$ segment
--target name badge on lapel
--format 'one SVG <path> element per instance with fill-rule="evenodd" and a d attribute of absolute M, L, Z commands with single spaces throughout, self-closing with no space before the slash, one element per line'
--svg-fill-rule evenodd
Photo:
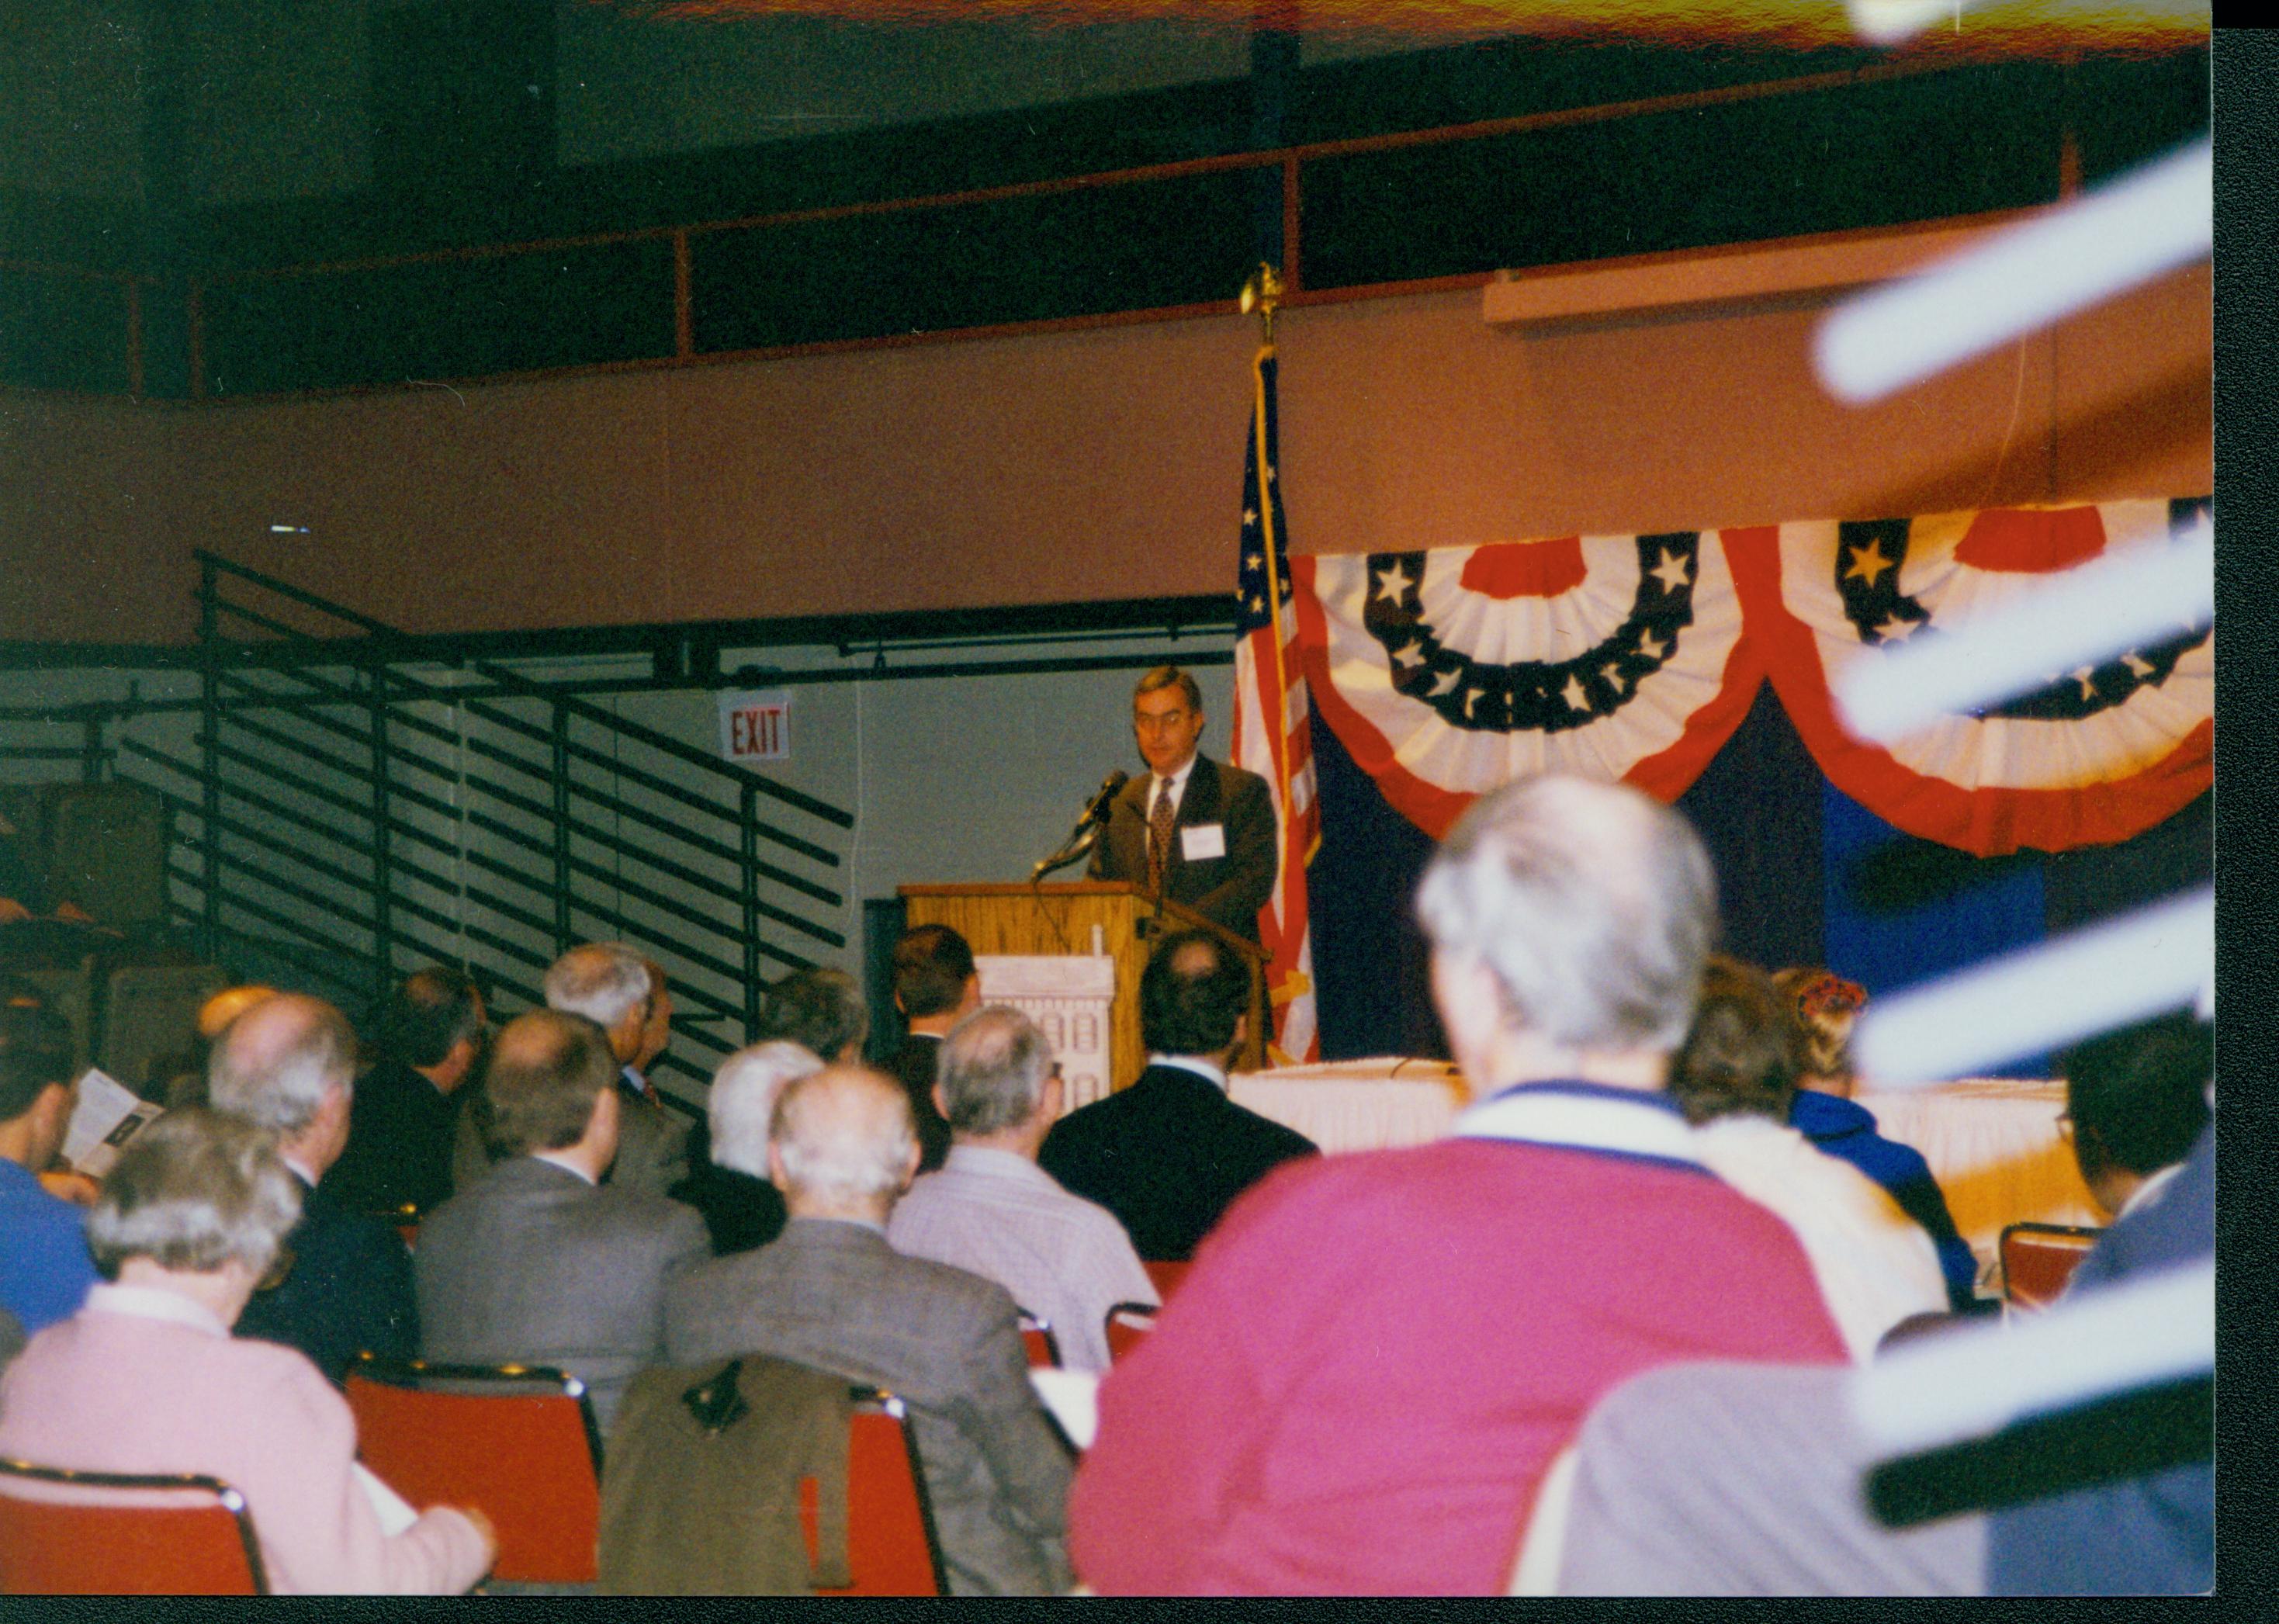
<path fill-rule="evenodd" d="M 1183 858 L 1189 862 L 1225 857 L 1226 850 L 1224 825 L 1220 823 L 1188 825 L 1180 830 Z"/>

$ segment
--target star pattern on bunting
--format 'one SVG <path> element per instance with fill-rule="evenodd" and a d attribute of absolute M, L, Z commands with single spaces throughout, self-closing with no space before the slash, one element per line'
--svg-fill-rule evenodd
<path fill-rule="evenodd" d="M 1429 706 L 1447 724 L 1465 729 L 1552 732 L 1583 727 L 1618 710 L 1636 697 L 1639 685 L 1674 655 L 1683 629 L 1693 624 L 1693 595 L 1701 543 L 1700 532 L 1674 532 L 1633 537 L 1639 571 L 1628 615 L 1612 632 L 1566 659 L 1497 663 L 1480 660 L 1446 644 L 1425 616 L 1418 591 L 1424 572 L 1423 554 L 1371 555 L 1366 564 L 1362 627 L 1384 651 L 1392 687 L 1399 693 Z"/>
<path fill-rule="evenodd" d="M 1871 540 L 1866 548 L 1853 550 L 1843 578 L 1864 580 L 1870 588 L 1874 587 L 1882 573 L 1893 567 L 1893 561 L 1884 556 L 1878 540 Z"/>
<path fill-rule="evenodd" d="M 1846 617 L 1863 644 L 1872 647 L 1899 644 L 1922 633 L 1938 636 L 1935 612 L 1922 601 L 1899 590 L 1907 556 L 1912 522 L 1901 518 L 1839 524 L 1834 565 L 1835 585 Z M 2037 691 L 1971 715 L 2050 721 L 2078 719 L 2126 702 L 2139 688 L 2165 682 L 2183 654 L 2206 639 L 2206 629 L 2188 626 L 2160 645 L 2129 650 L 2112 662 L 2065 673 L 2049 672 Z M 2181 533 L 2209 511 L 2208 498 L 2172 502 L 2168 519 L 2172 534 Z"/>

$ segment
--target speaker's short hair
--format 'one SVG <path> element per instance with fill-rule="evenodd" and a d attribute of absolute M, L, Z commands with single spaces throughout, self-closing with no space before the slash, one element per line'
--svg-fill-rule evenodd
<path fill-rule="evenodd" d="M 1165 664 L 1148 670 L 1135 684 L 1134 701 L 1147 693 L 1173 687 L 1179 689 L 1188 708 L 1199 714 L 1202 711 L 1203 702 L 1200 686 L 1192 674 L 1175 665 Z"/>
<path fill-rule="evenodd" d="M 169 1111 L 143 1126 L 121 1149 L 87 1219 L 88 1247 L 99 1271 L 111 1279 L 130 1258 L 143 1257 L 167 1269 L 205 1274 L 235 1260 L 258 1274 L 267 1269 L 300 1214 L 302 1199 L 297 1183 L 276 1153 L 274 1134 L 242 1117 L 197 1106 Z"/>
<path fill-rule="evenodd" d="M 1421 877 L 1417 914 L 1436 950 L 1472 958 L 1487 968 L 1500 996 L 1503 1017 L 1570 1047 L 1675 1051 L 1690 1025 L 1704 959 L 1715 941 L 1717 904 L 1714 870 L 1698 837 L 1680 814 L 1628 786 L 1561 775 L 1525 778 L 1480 797 L 1457 822 Z"/>
<path fill-rule="evenodd" d="M 618 1066 L 603 1028 L 585 1015 L 549 1009 L 526 1012 L 504 1025 L 493 1046 L 481 1087 L 487 1110 L 481 1115 L 486 1142 L 494 1159 L 568 1148 L 582 1138 L 599 1096 L 617 1085 Z"/>
<path fill-rule="evenodd" d="M 1166 935 L 1158 941 L 1142 973 L 1140 992 L 1142 1038 L 1148 1051 L 1169 1055 L 1216 1056 L 1232 1046 L 1239 1023 L 1249 1007 L 1249 972 L 1240 959 L 1210 932 L 1192 929 Z"/>
<path fill-rule="evenodd" d="M 313 1121 L 330 1091 L 352 1091 L 357 1052 L 356 1036 L 345 1017 L 331 1004 L 309 995 L 280 992 L 256 1002 L 231 1021 L 214 1043 L 207 1061 L 207 1102 L 219 1110 L 235 1115 L 278 1134 L 295 1134 Z"/>
<path fill-rule="evenodd" d="M 937 1073 L 945 1118 L 955 1133 L 984 1137 L 1023 1125 L 1037 1113 L 1055 1059 L 1045 1035 L 1027 1015 L 1009 1006 L 987 1006 L 977 1010 L 958 1023 L 943 1040 L 937 1060 Z"/>
<path fill-rule="evenodd" d="M 946 924 L 932 923 L 909 929 L 895 944 L 892 955 L 893 990 L 905 1015 L 915 1019 L 946 1014 L 958 1007 L 968 983 L 976 973 L 973 953 L 963 935 Z"/>

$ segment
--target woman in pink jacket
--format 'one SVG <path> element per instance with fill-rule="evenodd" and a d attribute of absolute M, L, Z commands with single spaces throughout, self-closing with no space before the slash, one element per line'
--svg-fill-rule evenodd
<path fill-rule="evenodd" d="M 80 1313 L 38 1333 L 0 1380 L 0 1454 L 56 1467 L 123 1473 L 200 1473 L 221 1478 L 244 1493 L 272 1590 L 280 1592 L 457 1593 L 467 1590 L 487 1572 L 496 1544 L 489 1521 L 478 1512 L 434 1507 L 394 1536 L 384 1532 L 372 1495 L 357 1480 L 355 1424 L 344 1400 L 298 1351 L 230 1337 L 232 1326 L 299 1214 L 298 1189 L 262 1130 L 227 1116 L 193 1107 L 168 1113 L 144 1129 L 121 1153 L 88 1219 L 88 1243 L 106 1283 L 94 1287 Z"/>

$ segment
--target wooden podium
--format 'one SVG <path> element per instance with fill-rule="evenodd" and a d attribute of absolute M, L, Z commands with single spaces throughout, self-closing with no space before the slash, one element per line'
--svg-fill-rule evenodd
<path fill-rule="evenodd" d="M 1140 978 L 1155 938 L 1161 933 L 1191 928 L 1208 931 L 1237 953 L 1249 971 L 1250 998 L 1247 1040 L 1234 1069 L 1256 1070 L 1263 1065 L 1267 1023 L 1262 949 L 1184 906 L 1162 899 L 1130 881 L 1089 881 L 1035 885 L 1022 884 L 906 885 L 898 888 L 910 927 L 937 923 L 957 930 L 977 954 L 1091 954 L 1097 931 L 1101 948 L 1116 961 L 1116 992 L 1110 1012 L 1113 1087 L 1126 1087 L 1144 1069 L 1147 1051 L 1140 1034 L 1139 996 Z"/>

